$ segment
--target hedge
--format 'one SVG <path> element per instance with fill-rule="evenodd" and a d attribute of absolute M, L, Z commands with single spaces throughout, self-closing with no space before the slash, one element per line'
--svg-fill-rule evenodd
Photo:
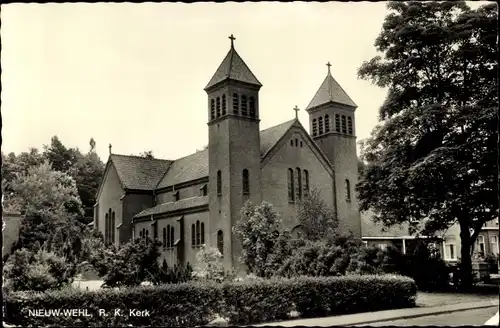
<path fill-rule="evenodd" d="M 377 276 L 303 277 L 291 279 L 277 279 L 224 283 L 225 284 L 191 282 L 180 284 L 140 287 L 120 290 L 106 289 L 92 292 L 77 290 L 54 291 L 45 293 L 16 293 L 5 295 L 5 322 L 23 326 L 138 326 L 188 326 L 192 327 L 206 325 L 218 315 L 228 319 L 230 324 L 238 324 L 242 325 L 263 322 L 271 322 L 286 319 L 291 311 L 298 311 L 302 317 L 312 317 L 389 309 L 414 306 L 416 297 L 417 287 L 412 279 L 406 277 L 385 275 Z M 38 316 L 29 315 L 29 309 L 69 309 L 87 309 L 90 316 L 86 317 L 54 316 Z M 130 309 L 150 311 L 150 315 L 145 317 L 129 316 Z M 109 312 L 107 316 L 99 315 L 98 309 L 106 309 L 111 312 L 115 309 L 121 309 L 121 316 L 115 316 Z"/>

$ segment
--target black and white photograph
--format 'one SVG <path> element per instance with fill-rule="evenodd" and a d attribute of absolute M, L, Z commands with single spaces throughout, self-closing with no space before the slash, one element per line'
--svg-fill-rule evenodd
<path fill-rule="evenodd" d="M 499 259 L 500 155 L 498 83 L 498 4 L 490 1 L 450 1 L 294 2 L 7 3 L 1 5 L 2 267 L 2 317 L 4 327 L 116 327 L 335 326 L 499 326 L 500 263 Z"/>

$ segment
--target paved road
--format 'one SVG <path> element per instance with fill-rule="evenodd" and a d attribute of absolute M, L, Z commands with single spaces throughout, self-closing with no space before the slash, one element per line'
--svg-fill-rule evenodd
<path fill-rule="evenodd" d="M 390 321 L 369 324 L 369 326 L 377 327 L 378 326 L 396 326 L 427 325 L 450 326 L 473 325 L 484 325 L 491 317 L 495 315 L 498 310 L 497 306 L 488 308 L 456 312 L 445 314 L 415 318 Z"/>

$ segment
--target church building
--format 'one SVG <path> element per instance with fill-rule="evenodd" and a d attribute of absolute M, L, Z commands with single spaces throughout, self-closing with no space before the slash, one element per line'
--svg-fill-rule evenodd
<path fill-rule="evenodd" d="M 329 63 L 326 77 L 306 109 L 309 115 L 309 134 L 298 119 L 298 107 L 294 119 L 260 131 L 260 116 L 266 114 L 266 109 L 259 106 L 259 91 L 262 85 L 237 52 L 234 45 L 235 38 L 231 35 L 231 48 L 205 88 L 207 99 L 207 113 L 209 143 L 206 149 L 175 160 L 166 160 L 114 154 L 110 153 L 96 199 L 94 215 L 94 227 L 103 234 L 105 241 L 118 247 L 133 238 L 150 237 L 158 238 L 162 243 L 162 256 L 170 265 L 196 261 L 196 254 L 203 245 L 217 247 L 223 255 L 225 268 L 239 267 L 238 260 L 241 248 L 231 229 L 240 218 L 240 210 L 248 199 L 255 204 L 266 201 L 272 204 L 279 214 L 284 226 L 295 234 L 300 230 L 297 219 L 298 202 L 313 188 L 318 189 L 324 201 L 336 211 L 339 221 L 339 229 L 361 237 L 360 214 L 354 188 L 358 180 L 355 129 L 355 113 L 356 105 L 332 76 Z"/>

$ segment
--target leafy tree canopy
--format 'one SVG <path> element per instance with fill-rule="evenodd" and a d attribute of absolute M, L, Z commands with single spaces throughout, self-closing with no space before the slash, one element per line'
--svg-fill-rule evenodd
<path fill-rule="evenodd" d="M 379 112 L 381 123 L 362 145 L 363 159 L 368 163 L 357 189 L 362 210 L 373 209 L 377 220 L 390 225 L 413 219 L 422 222 L 418 228 L 422 233 L 431 233 L 445 229 L 457 221 L 460 225 L 461 233 L 463 272 L 471 272 L 470 257 L 473 243 L 484 223 L 498 216 L 496 196 L 498 191 L 496 180 L 496 116 L 498 108 L 497 27 L 497 5 L 490 4 L 473 11 L 463 2 L 390 2 L 387 7 L 392 11 L 386 18 L 381 32 L 374 45 L 382 54 L 363 64 L 358 73 L 360 77 L 388 89 L 387 97 Z"/>

